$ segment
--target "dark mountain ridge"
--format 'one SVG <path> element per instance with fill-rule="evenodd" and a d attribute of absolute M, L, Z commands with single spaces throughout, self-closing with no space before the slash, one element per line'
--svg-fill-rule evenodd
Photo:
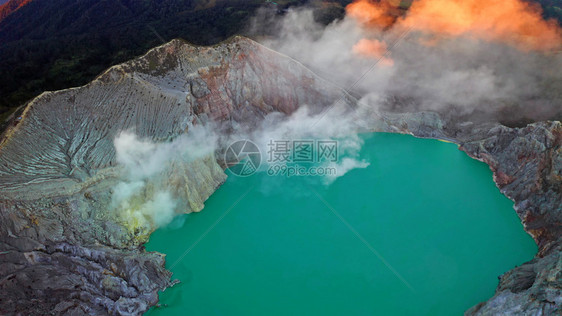
<path fill-rule="evenodd" d="M 32 1 L 30 0 L 12 0 L 10 1 L 3 1 L 5 2 L 0 1 L 0 21 L 1 21 L 8 16 L 24 6 L 30 2 Z"/>
<path fill-rule="evenodd" d="M 34 0 L 13 12 L 0 22 L 0 122 L 14 109 L 45 90 L 51 91 L 85 84 L 108 67 L 141 55 L 151 48 L 175 38 L 182 38 L 194 44 L 209 45 L 218 43 L 234 35 L 243 33 L 250 19 L 258 9 L 265 6 L 274 13 L 293 5 L 305 5 L 308 0 L 281 0 L 275 5 L 262 0 L 220 0 L 216 1 L 198 0 L 46 0 Z M 343 8 L 350 0 L 339 0 L 326 7 L 318 8 L 319 18 L 328 21 L 343 14 Z M 10 6 L 20 0 L 10 0 Z"/>

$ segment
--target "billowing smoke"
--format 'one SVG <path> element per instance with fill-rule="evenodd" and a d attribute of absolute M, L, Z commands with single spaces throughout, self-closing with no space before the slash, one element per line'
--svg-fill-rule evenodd
<path fill-rule="evenodd" d="M 123 172 L 121 181 L 113 189 L 111 206 L 125 223 L 129 227 L 135 230 L 146 231 L 169 224 L 176 214 L 186 212 L 185 205 L 174 194 L 171 185 L 167 179 L 167 171 L 178 163 L 187 163 L 204 158 L 214 153 L 217 142 L 217 136 L 204 127 L 199 126 L 190 129 L 189 134 L 182 135 L 171 142 L 156 142 L 146 139 L 141 139 L 132 131 L 122 131 L 115 139 L 116 160 Z"/>
<path fill-rule="evenodd" d="M 559 88 L 562 83 L 561 65 L 562 33 L 556 22 L 542 20 L 540 7 L 521 0 L 494 1 L 464 0 L 414 0 L 408 9 L 401 1 L 382 0 L 378 1 L 358 0 L 348 6 L 346 16 L 325 27 L 315 23 L 312 10 L 293 10 L 281 18 L 275 18 L 268 21 L 277 25 L 277 36 L 264 41 L 265 45 L 299 60 L 325 78 L 362 97 L 362 103 L 373 108 L 401 111 L 436 110 L 451 113 L 451 108 L 460 115 L 469 115 L 476 112 L 487 112 L 486 119 L 505 119 L 501 113 L 508 113 L 509 119 L 530 118 L 536 120 L 559 119 L 561 115 Z"/>
<path fill-rule="evenodd" d="M 536 3 L 525 2 L 521 0 L 492 0 L 488 1 L 474 0 L 421 0 L 413 1 L 406 14 L 401 14 L 401 1 L 383 0 L 379 1 L 359 0 L 347 6 L 347 14 L 356 20 L 363 27 L 380 31 L 390 28 L 397 29 L 411 29 L 424 35 L 426 44 L 435 45 L 441 38 L 467 36 L 488 41 L 505 43 L 526 51 L 531 50 L 551 51 L 560 48 L 562 41 L 562 33 L 555 20 L 547 21 L 542 19 L 540 6 Z"/>
<path fill-rule="evenodd" d="M 213 124 L 197 126 L 170 142 L 157 142 L 140 138 L 132 131 L 123 131 L 114 140 L 116 160 L 122 171 L 122 178 L 113 188 L 111 207 L 131 230 L 146 234 L 153 229 L 170 224 L 176 215 L 189 211 L 170 178 L 170 173 L 178 172 L 178 163 L 188 163 L 205 158 L 238 140 L 249 139 L 258 145 L 265 161 L 269 142 L 284 140 L 337 140 L 341 158 L 336 161 L 319 164 L 317 167 L 334 169 L 335 173 L 314 177 L 326 186 L 352 169 L 367 167 L 368 163 L 358 158 L 363 140 L 356 134 L 358 126 L 352 121 L 352 117 L 342 115 L 343 108 L 335 106 L 333 111 L 325 114 L 311 114 L 307 106 L 303 106 L 289 116 L 279 113 L 272 113 L 265 118 L 261 125 L 251 131 L 237 131 L 221 132 L 221 128 Z M 188 183 L 187 185 L 203 185 L 200 183 Z M 263 168 L 258 171 L 266 173 L 267 169 Z"/>
<path fill-rule="evenodd" d="M 157 143 L 139 138 L 132 132 L 123 132 L 115 140 L 117 161 L 124 171 L 122 180 L 113 188 L 112 207 L 134 228 L 150 229 L 168 224 L 176 214 L 185 212 L 185 202 L 181 200 L 167 177 L 175 162 L 186 162 L 202 159 L 240 139 L 250 139 L 260 146 L 263 154 L 268 152 L 267 144 L 272 140 L 333 139 L 339 142 L 341 154 L 340 160 L 324 165 L 336 167 L 337 174 L 325 176 L 323 180 L 326 185 L 353 169 L 367 167 L 369 163 L 358 158 L 363 141 L 356 133 L 371 123 L 359 119 L 379 110 L 396 111 L 433 110 L 471 117 L 475 113 L 486 113 L 487 118 L 505 112 L 513 119 L 528 117 L 543 119 L 560 116 L 562 55 L 557 52 L 561 47 L 561 30 L 555 22 L 542 20 L 539 8 L 521 0 L 414 0 L 409 8 L 401 6 L 406 1 L 375 1 L 359 0 L 348 6 L 345 17 L 326 26 L 315 23 L 312 9 L 292 10 L 281 18 L 259 17 L 255 26 L 261 29 L 263 23 L 273 24 L 277 30 L 276 36 L 264 41 L 265 45 L 303 62 L 322 77 L 360 97 L 361 101 L 357 110 L 366 115 L 350 115 L 343 106 L 338 104 L 326 112 L 313 114 L 305 105 L 289 116 L 278 113 L 269 114 L 258 128 L 253 131 L 220 133 L 216 127 L 195 127 L 172 142 Z"/>
<path fill-rule="evenodd" d="M 367 167 L 369 163 L 359 158 L 359 154 L 363 141 L 356 132 L 364 126 L 357 125 L 353 116 L 347 114 L 345 107 L 334 104 L 332 110 L 318 114 L 313 114 L 305 104 L 288 117 L 280 113 L 273 113 L 267 116 L 261 124 L 261 127 L 252 133 L 248 138 L 255 141 L 258 145 L 262 154 L 267 153 L 269 149 L 266 145 L 273 140 L 331 140 L 336 141 L 339 154 L 337 161 L 331 162 L 318 162 L 318 167 L 335 170 L 335 174 L 325 174 L 321 179 L 324 184 L 330 184 L 336 179 L 344 175 L 350 170 Z"/>

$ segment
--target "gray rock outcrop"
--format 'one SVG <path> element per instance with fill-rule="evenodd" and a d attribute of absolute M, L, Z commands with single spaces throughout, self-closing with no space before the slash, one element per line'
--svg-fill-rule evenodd
<path fill-rule="evenodd" d="M 123 130 L 133 130 L 140 137 L 158 143 L 166 143 L 186 134 L 195 126 L 217 121 L 230 128 L 257 126 L 268 113 L 277 112 L 288 114 L 305 104 L 318 111 L 339 100 L 354 109 L 358 102 L 340 89 L 332 86 L 295 61 L 247 39 L 238 37 L 214 47 L 198 47 L 176 40 L 156 48 L 139 58 L 111 68 L 87 86 L 42 94 L 28 104 L 20 119 L 4 132 L 0 146 L 0 301 L 1 314 L 140 314 L 157 303 L 157 292 L 172 285 L 170 272 L 165 269 L 163 255 L 145 252 L 142 246 L 150 232 L 138 228 L 117 215 L 111 205 L 112 188 L 121 180 L 123 170 L 116 161 L 114 139 Z M 515 208 L 525 227 L 539 245 L 539 252 L 534 260 L 504 274 L 493 298 L 469 310 L 466 314 L 516 314 L 545 315 L 561 311 L 562 266 L 560 228 L 562 213 L 562 159 L 561 155 L 562 131 L 560 122 L 540 122 L 515 130 L 496 124 L 475 124 L 445 120 L 437 113 L 373 113 L 367 120 L 373 130 L 412 134 L 419 137 L 440 138 L 456 142 L 467 154 L 488 164 L 502 193 L 515 202 Z M 173 172 L 167 168 L 159 185 L 167 185 L 182 202 L 181 209 L 185 212 L 201 211 L 204 202 L 225 179 L 225 174 L 212 153 L 198 160 L 174 162 Z"/>
<path fill-rule="evenodd" d="M 300 64 L 247 39 L 236 38 L 228 42 L 212 47 L 198 47 L 176 40 L 156 48 L 139 58 L 111 68 L 85 87 L 44 93 L 29 103 L 22 115 L 4 134 L 0 148 L 0 291 L 0 313 L 75 314 L 140 314 L 157 303 L 157 292 L 171 285 L 171 274 L 165 269 L 163 255 L 145 252 L 142 247 L 150 233 L 119 217 L 111 207 L 111 192 L 123 173 L 116 161 L 114 139 L 121 131 L 132 130 L 140 137 L 159 143 L 165 143 L 189 132 L 190 128 L 210 121 L 241 122 L 250 127 L 258 123 L 269 112 L 291 113 L 302 104 L 314 104 L 321 107 L 333 102 L 342 92 L 333 89 Z M 213 153 L 202 159 L 175 162 L 173 168 L 162 177 L 184 203 L 180 206 L 184 212 L 201 211 L 204 202 L 225 179 L 226 175 L 216 161 Z"/>

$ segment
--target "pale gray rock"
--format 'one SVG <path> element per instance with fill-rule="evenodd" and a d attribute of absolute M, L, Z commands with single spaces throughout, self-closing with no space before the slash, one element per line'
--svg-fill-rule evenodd
<path fill-rule="evenodd" d="M 110 209 L 112 189 L 121 178 L 123 170 L 116 164 L 113 140 L 122 130 L 133 130 L 138 136 L 157 142 L 168 142 L 188 133 L 191 126 L 217 122 L 223 127 L 253 129 L 268 113 L 279 112 L 289 114 L 306 104 L 316 113 L 337 101 L 352 109 L 357 109 L 357 101 L 342 90 L 329 84 L 295 61 L 247 39 L 237 37 L 225 43 L 211 47 L 198 47 L 176 40 L 156 48 L 139 58 L 111 68 L 84 87 L 44 93 L 29 103 L 21 116 L 2 136 L 0 149 L 0 314 L 60 314 L 67 315 L 98 314 L 133 315 L 142 313 L 158 302 L 157 292 L 173 285 L 170 272 L 164 268 L 165 258 L 162 254 L 145 252 L 142 246 L 149 232 L 134 230 Z M 517 129 L 508 128 L 494 123 L 479 123 L 442 116 L 437 113 L 373 113 L 362 113 L 360 127 L 370 130 L 412 134 L 419 137 L 439 138 L 456 142 L 467 154 L 488 164 L 501 191 L 515 202 L 515 209 L 526 229 L 537 241 L 539 252 L 534 260 L 504 274 L 493 298 L 469 310 L 467 314 L 490 315 L 547 315 L 561 312 L 561 268 L 560 242 L 562 161 L 560 146 L 562 142 L 560 122 L 544 122 Z M 214 154 L 195 161 L 175 162 L 154 185 L 166 185 L 181 202 L 185 212 L 200 211 L 205 201 L 226 178 Z"/>
<path fill-rule="evenodd" d="M 131 130 L 140 137 L 159 143 L 171 141 L 187 133 L 192 126 L 215 121 L 227 126 L 237 123 L 250 128 L 260 123 L 264 116 L 272 112 L 291 113 L 304 104 L 321 109 L 346 93 L 330 86 L 296 61 L 276 53 L 250 40 L 239 37 L 212 47 L 197 47 L 177 39 L 154 49 L 138 59 L 112 67 L 86 86 L 41 94 L 27 105 L 22 115 L 3 135 L 0 147 L 0 279 L 0 314 L 140 314 L 157 303 L 157 292 L 172 285 L 171 274 L 164 267 L 164 258 L 161 254 L 144 252 L 142 246 L 150 232 L 139 229 L 116 214 L 111 206 L 111 191 L 123 176 L 123 170 L 117 164 L 113 140 L 121 131 Z M 193 161 L 175 161 L 150 187 L 166 186 L 179 201 L 184 212 L 201 211 L 205 201 L 227 177 L 213 154 Z"/>

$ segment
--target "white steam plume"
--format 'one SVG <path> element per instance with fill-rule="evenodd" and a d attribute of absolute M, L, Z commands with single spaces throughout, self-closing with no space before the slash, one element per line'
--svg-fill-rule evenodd
<path fill-rule="evenodd" d="M 314 22 L 313 13 L 311 9 L 299 9 L 291 11 L 281 18 L 276 17 L 266 22 L 276 24 L 278 32 L 275 37 L 262 41 L 266 46 L 299 60 L 325 78 L 362 96 L 361 102 L 373 108 L 383 107 L 389 109 L 394 106 L 403 111 L 441 110 L 452 107 L 464 114 L 469 114 L 476 110 L 493 114 L 506 107 L 517 107 L 517 115 L 533 117 L 537 119 L 549 119 L 560 114 L 561 97 L 555 90 L 562 82 L 562 54 L 520 50 L 505 43 L 482 40 L 468 35 L 440 39 L 434 42 L 424 41 L 422 34 L 398 27 L 382 31 L 362 28 L 353 18 L 347 16 L 342 20 L 337 20 L 325 27 Z M 388 52 L 369 73 L 368 71 L 377 59 L 357 54 L 354 50 L 354 45 L 366 39 L 388 43 Z M 365 74 L 364 78 L 358 81 Z"/>
<path fill-rule="evenodd" d="M 177 213 L 184 211 L 178 198 L 173 195 L 167 185 L 166 179 L 162 179 L 164 171 L 174 162 L 189 162 L 206 157 L 216 151 L 217 136 L 204 127 L 198 126 L 190 129 L 189 134 L 185 134 L 170 142 L 156 143 L 146 139 L 141 139 L 131 131 L 123 131 L 115 138 L 114 143 L 117 163 L 123 168 L 123 175 L 121 180 L 113 189 L 111 206 L 128 226 L 135 229 L 148 230 L 169 224 Z"/>

